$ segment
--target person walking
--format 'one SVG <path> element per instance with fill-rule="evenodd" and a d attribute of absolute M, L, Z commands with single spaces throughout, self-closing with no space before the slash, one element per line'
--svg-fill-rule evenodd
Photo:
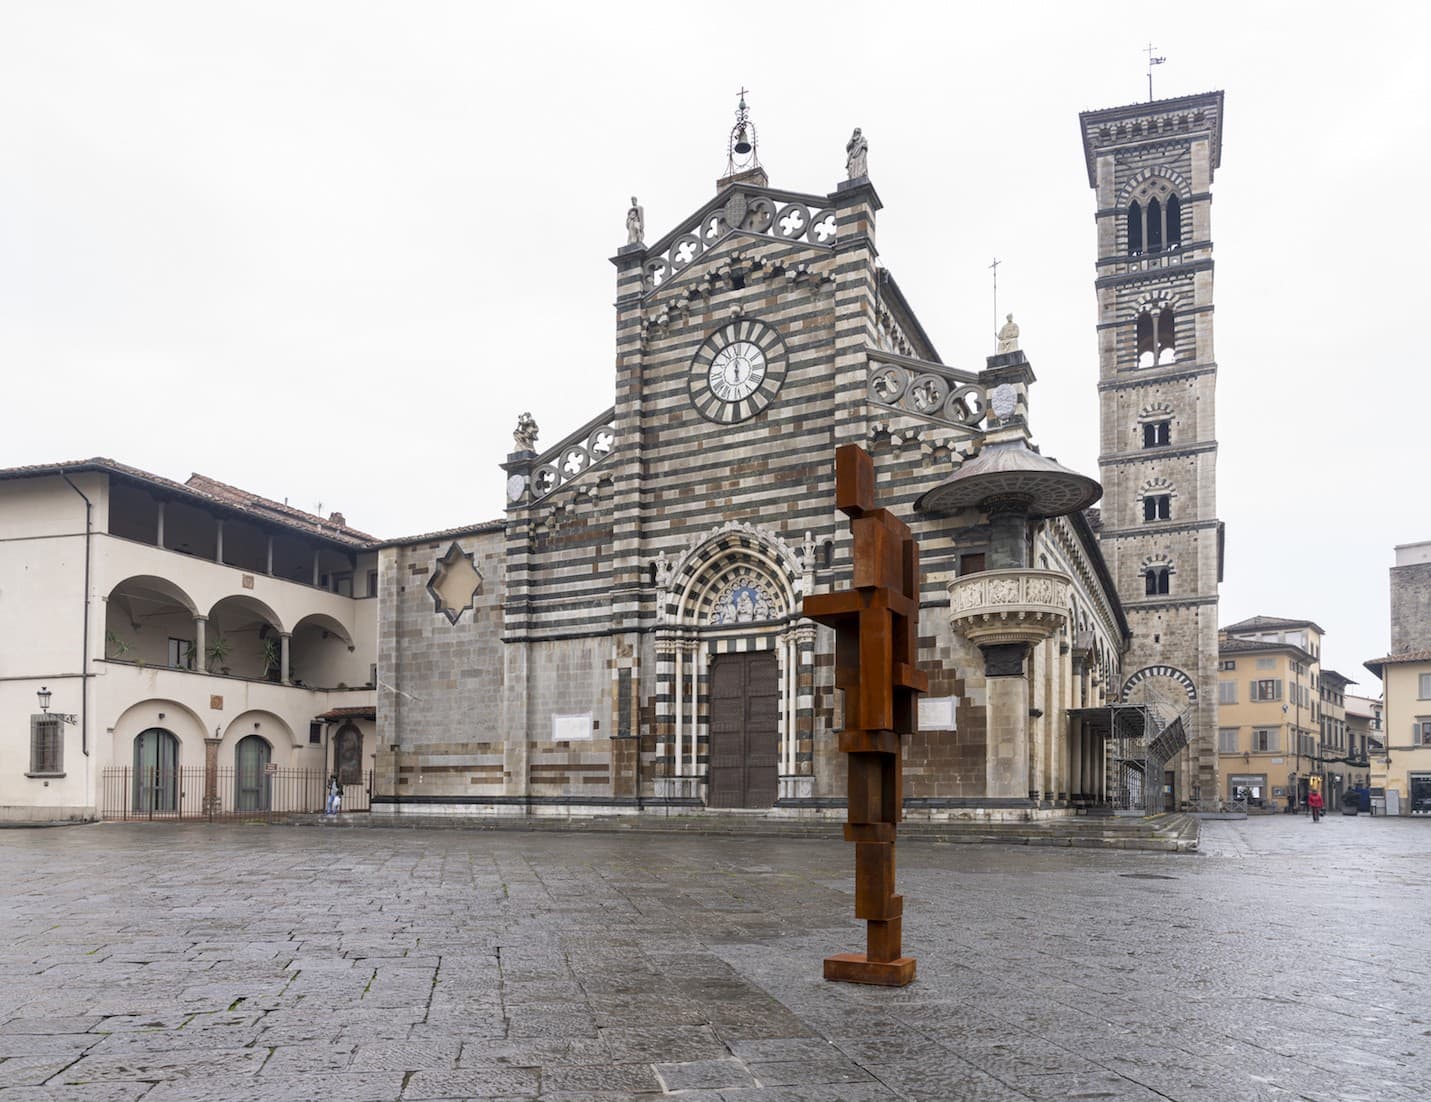
<path fill-rule="evenodd" d="M 1319 789 L 1312 789 L 1307 798 L 1307 802 L 1313 822 L 1319 822 L 1324 808 L 1324 803 L 1322 795 Z"/>
<path fill-rule="evenodd" d="M 327 798 L 325 810 L 326 815 L 338 815 L 340 808 L 342 790 L 336 774 L 330 775 L 327 790 Z"/>

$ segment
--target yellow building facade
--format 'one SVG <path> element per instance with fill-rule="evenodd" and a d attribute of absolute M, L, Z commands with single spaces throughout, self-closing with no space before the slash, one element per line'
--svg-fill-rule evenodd
<path fill-rule="evenodd" d="M 1395 562 L 1390 571 L 1390 654 L 1364 663 L 1383 683 L 1384 752 L 1375 760 L 1372 782 L 1373 798 L 1384 798 L 1387 814 L 1431 814 L 1431 540 L 1396 546 Z"/>
<path fill-rule="evenodd" d="M 1384 789 L 1387 814 L 1431 815 L 1431 648 L 1388 656 L 1367 662 L 1367 667 L 1382 678 L 1384 693 L 1384 753 L 1374 762 L 1373 789 Z"/>
<path fill-rule="evenodd" d="M 1320 774 L 1317 758 L 1321 704 L 1319 697 L 1322 630 L 1315 622 L 1258 616 L 1222 629 L 1219 634 L 1219 711 L 1218 754 L 1224 801 L 1244 800 L 1250 810 L 1278 810 L 1290 799 L 1299 807 L 1305 803 L 1311 777 Z"/>

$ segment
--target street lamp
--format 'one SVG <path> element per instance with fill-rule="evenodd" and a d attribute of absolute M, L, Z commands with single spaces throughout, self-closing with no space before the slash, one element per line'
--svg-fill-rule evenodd
<path fill-rule="evenodd" d="M 37 692 L 37 698 L 42 714 L 48 715 L 49 708 L 53 694 L 47 687 L 43 686 Z M 73 714 L 57 714 L 55 718 L 69 725 L 75 725 L 79 718 Z"/>

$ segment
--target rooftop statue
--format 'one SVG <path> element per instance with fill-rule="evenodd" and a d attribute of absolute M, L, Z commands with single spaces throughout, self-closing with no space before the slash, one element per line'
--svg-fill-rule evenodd
<path fill-rule="evenodd" d="M 644 233 L 644 208 L 639 204 L 636 196 L 631 196 L 631 205 L 626 217 L 626 227 L 628 235 L 627 245 L 642 244 Z"/>
<path fill-rule="evenodd" d="M 513 438 L 519 451 L 534 451 L 539 431 L 538 426 L 530 412 L 523 412 L 519 417 L 516 428 L 513 433 Z"/>
<path fill-rule="evenodd" d="M 999 330 L 997 334 L 997 353 L 1001 354 L 1019 350 L 1019 326 L 1014 322 L 1012 313 L 1006 315 L 1006 322 Z"/>
<path fill-rule="evenodd" d="M 868 141 L 862 134 L 861 128 L 856 127 L 846 147 L 847 157 L 847 173 L 849 179 L 858 179 L 867 176 L 867 161 Z"/>

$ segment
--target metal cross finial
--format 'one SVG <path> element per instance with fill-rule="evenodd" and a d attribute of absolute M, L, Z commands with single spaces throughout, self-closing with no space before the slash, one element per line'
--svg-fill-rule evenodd
<path fill-rule="evenodd" d="M 997 296 L 997 268 L 1002 262 L 996 256 L 989 267 L 992 273 L 993 293 L 994 331 L 996 335 L 999 328 L 998 316 L 999 318 Z"/>
<path fill-rule="evenodd" d="M 1152 102 L 1154 98 L 1153 89 L 1153 67 L 1165 63 L 1167 59 L 1162 56 L 1154 57 L 1155 46 L 1150 42 L 1145 48 L 1148 60 L 1148 75 L 1149 101 Z"/>

